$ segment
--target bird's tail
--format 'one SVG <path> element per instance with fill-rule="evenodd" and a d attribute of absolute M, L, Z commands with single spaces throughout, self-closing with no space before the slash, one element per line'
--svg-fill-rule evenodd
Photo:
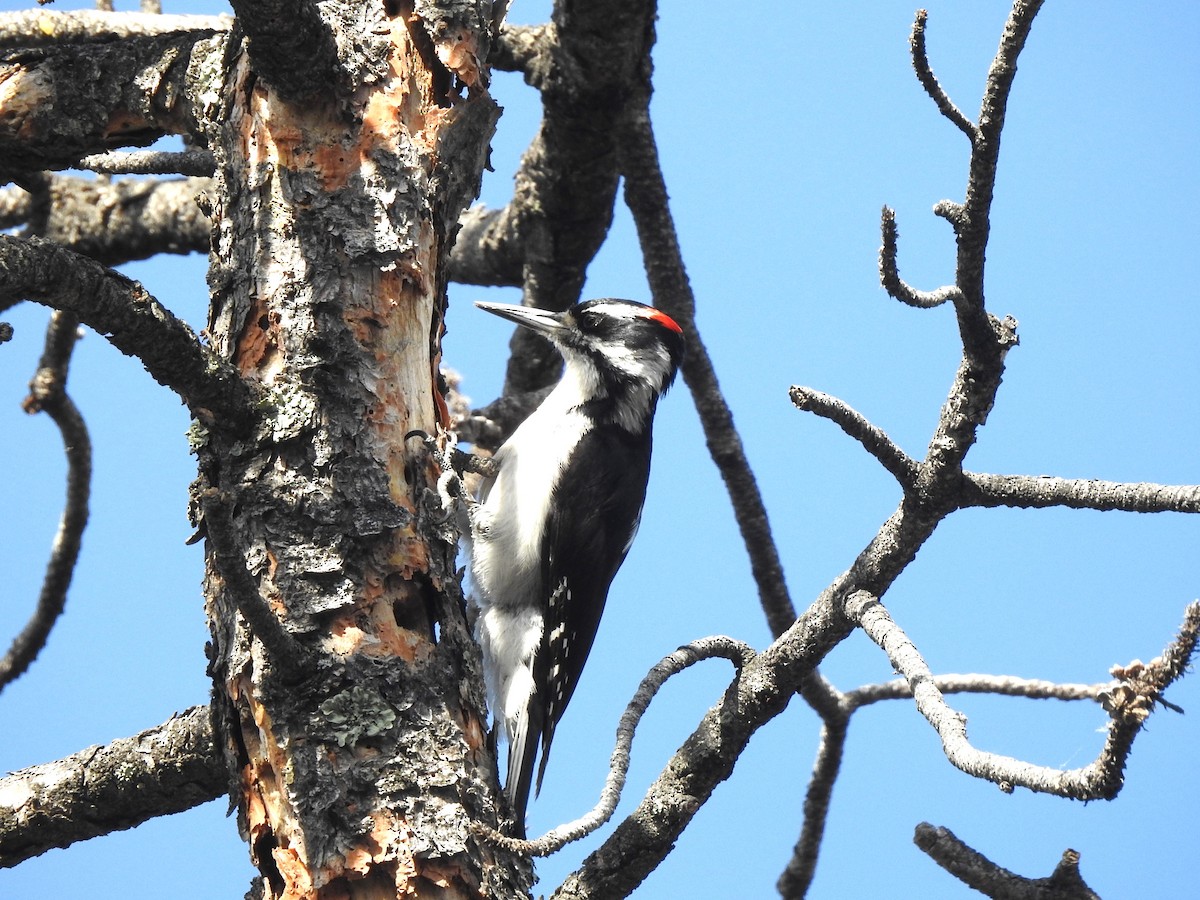
<path fill-rule="evenodd" d="M 542 731 L 541 710 L 535 711 L 536 704 L 531 703 L 525 714 L 519 718 L 509 736 L 508 770 L 504 790 L 514 814 L 513 836 L 525 840 L 525 816 L 532 784 L 534 767 Z"/>

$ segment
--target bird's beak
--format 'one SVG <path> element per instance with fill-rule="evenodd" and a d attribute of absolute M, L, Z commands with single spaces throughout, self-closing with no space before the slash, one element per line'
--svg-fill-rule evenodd
<path fill-rule="evenodd" d="M 476 301 L 475 305 L 479 308 L 537 332 L 552 340 L 570 327 L 562 321 L 562 314 L 524 306 Z"/>

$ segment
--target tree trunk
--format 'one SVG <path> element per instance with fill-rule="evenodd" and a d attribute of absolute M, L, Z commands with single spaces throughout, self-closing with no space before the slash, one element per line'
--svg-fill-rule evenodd
<path fill-rule="evenodd" d="M 462 209 L 475 195 L 498 110 L 485 89 L 490 22 L 478 3 L 446 4 L 440 9 L 339 8 L 322 3 L 318 43 L 355 35 L 333 72 L 314 70 L 314 80 L 330 77 L 332 90 L 300 94 L 277 58 L 257 51 L 271 45 L 270 23 L 247 23 L 248 41 L 229 45 L 211 148 L 216 156 L 209 339 L 261 391 L 254 429 L 242 435 L 202 422 L 194 434 L 200 469 L 192 508 L 209 539 L 206 587 L 218 727 L 264 898 L 527 895 L 532 875 L 527 862 L 480 842 L 468 825 L 498 820 L 495 766 L 488 752 L 477 653 L 466 625 L 451 540 L 432 483 L 437 474 L 420 441 L 404 439 L 413 428 L 433 433 L 448 421 L 438 376 L 448 254 Z"/>

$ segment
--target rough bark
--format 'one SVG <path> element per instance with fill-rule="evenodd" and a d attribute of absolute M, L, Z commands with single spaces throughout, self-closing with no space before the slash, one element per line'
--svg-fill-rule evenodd
<path fill-rule="evenodd" d="M 497 111 L 483 83 L 489 21 L 480 4 L 446 4 L 435 17 L 421 5 L 387 16 L 381 8 L 361 10 L 359 55 L 341 62 L 346 89 L 294 106 L 256 75 L 254 44 L 229 53 L 211 148 L 217 159 L 209 332 L 213 344 L 265 397 L 253 439 L 237 440 L 218 427 L 198 436 L 200 467 L 195 509 L 211 537 L 206 590 L 223 751 L 238 777 L 238 813 L 267 897 L 523 895 L 532 879 L 528 863 L 479 841 L 469 822 L 499 823 L 494 765 L 486 745 L 477 653 L 467 628 L 455 574 L 455 546 L 443 536 L 443 516 L 421 442 L 404 440 L 413 428 L 433 433 L 448 421 L 437 378 L 447 260 L 459 214 L 476 191 Z M 237 612 L 267 604 L 282 621 L 286 634 L 255 632 Z M 214 490 L 225 515 L 212 516 Z"/>
<path fill-rule="evenodd" d="M 104 746 L 90 747 L 64 759 L 15 772 L 0 781 L 0 866 L 11 866 L 56 847 L 64 847 L 77 841 L 133 827 L 151 818 L 184 810 L 219 796 L 225 785 L 227 774 L 212 746 L 212 730 L 208 707 L 196 707 L 162 725 Z"/>

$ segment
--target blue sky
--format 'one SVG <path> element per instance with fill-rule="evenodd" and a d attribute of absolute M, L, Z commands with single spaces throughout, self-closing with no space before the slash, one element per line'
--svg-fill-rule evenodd
<path fill-rule="evenodd" d="M 934 288 L 953 278 L 953 236 L 931 205 L 963 196 L 968 146 L 918 87 L 907 58 L 914 3 L 753 3 L 737 9 L 667 0 L 659 11 L 654 117 L 672 204 L 704 334 L 765 497 L 794 600 L 802 607 L 847 566 L 897 504 L 898 488 L 878 464 L 832 425 L 791 408 L 786 389 L 800 383 L 837 395 L 882 427 L 910 454 L 922 455 L 957 364 L 959 347 L 951 309 L 913 310 L 888 299 L 877 283 L 878 211 L 886 203 L 898 211 L 901 274 L 917 287 Z M 1198 483 L 1199 276 L 1200 6 L 1057 0 L 1040 13 L 1019 66 L 1002 147 L 986 283 L 990 310 L 1019 319 L 1021 340 L 968 468 L 978 471 Z M 200 548 L 187 548 L 186 490 L 193 473 L 183 407 L 131 362 L 89 333 L 72 363 L 71 391 L 90 423 L 97 458 L 91 522 L 66 614 L 31 672 L 0 695 L 0 770 L 12 770 L 134 733 L 206 698 Z M 1183 681 L 1166 695 L 1189 714 L 1158 713 L 1138 741 L 1118 800 L 1086 805 L 976 783 L 944 762 L 935 734 L 905 701 L 880 704 L 855 716 L 812 897 L 972 897 L 910 843 L 917 822 L 942 824 L 1010 870 L 1046 876 L 1068 846 L 1081 851 L 1083 875 L 1103 897 L 1181 895 L 1195 880 L 1190 854 L 1200 793 L 1200 680 Z M 996 510 L 960 512 L 944 523 L 884 600 L 936 672 L 988 672 L 1085 682 L 1105 680 L 1111 665 L 1158 654 L 1199 592 L 1196 559 L 1200 520 L 1177 515 Z M 581 814 L 599 793 L 617 718 L 647 668 L 682 642 L 722 632 L 764 647 L 769 638 L 721 482 L 707 457 L 691 400 L 681 385 L 660 406 L 651 489 L 640 537 L 617 581 L 590 665 L 558 734 L 542 797 L 530 807 L 531 834 Z M 638 897 L 768 897 L 792 850 L 817 736 L 816 718 L 798 701 L 764 729 Z M 0 897 L 67 894 L 87 882 L 92 898 L 126 897 L 131 879 L 148 896 L 241 897 L 252 869 L 221 802 L 0 871 Z M 63 494 L 61 447 L 51 422 L 18 411 L 39 351 L 45 311 L 28 305 L 5 314 L 17 338 L 0 349 L 0 470 L 10 474 L 0 498 L 0 636 L 17 632 L 31 608 Z M 1051 765 L 1083 766 L 1100 747 L 1103 716 L 1091 707 L 977 698 L 957 699 L 977 746 Z M 929 3 L 928 48 L 937 76 L 962 109 L 973 115 L 1009 7 L 1004 2 Z M 711 662 L 669 683 L 640 729 L 622 813 L 628 811 L 728 680 L 726 664 Z M 517 302 L 516 292 L 452 286 L 446 356 L 479 404 L 498 393 L 510 327 L 472 308 L 472 299 Z M 504 109 L 483 202 L 502 206 L 540 110 L 518 76 L 497 74 L 494 89 Z M 125 267 L 193 326 L 205 320 L 204 259 L 195 255 Z M 623 210 L 590 273 L 585 295 L 648 298 L 631 223 Z M 822 671 L 843 690 L 892 677 L 888 662 L 858 634 L 832 653 Z M 547 893 L 604 837 L 605 832 L 538 864 Z M 544 4 L 515 0 L 512 21 L 539 22 Z"/>

